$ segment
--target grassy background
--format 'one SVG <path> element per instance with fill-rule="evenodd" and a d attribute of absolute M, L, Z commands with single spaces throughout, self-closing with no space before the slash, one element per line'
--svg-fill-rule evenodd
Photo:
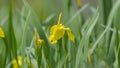
<path fill-rule="evenodd" d="M 120 54 L 119 46 L 120 44 L 120 19 L 119 21 L 120 13 L 120 0 L 79 0 L 82 4 L 80 7 L 77 0 L 0 0 L 0 27 L 2 27 L 5 33 L 5 38 L 0 38 L 0 67 L 3 68 L 11 68 L 13 64 L 11 62 L 19 56 L 23 57 L 22 62 L 22 68 L 29 68 L 29 64 L 28 66 L 24 61 L 26 59 L 30 61 L 30 67 L 34 66 L 34 68 L 87 68 L 120 68 L 120 58 L 119 60 Z M 61 11 L 63 13 L 62 18 L 62 24 L 70 28 L 73 33 L 75 37 L 75 43 L 71 42 L 68 37 L 67 32 L 65 32 L 65 35 L 55 44 L 50 44 L 48 38 L 50 34 L 50 28 L 57 23 L 58 16 Z M 36 28 L 40 39 L 43 39 L 44 41 L 41 48 L 37 47 L 40 46 L 35 44 L 33 36 Z"/>

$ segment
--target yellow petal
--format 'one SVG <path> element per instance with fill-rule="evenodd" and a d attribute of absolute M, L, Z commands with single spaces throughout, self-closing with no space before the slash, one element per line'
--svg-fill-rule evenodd
<path fill-rule="evenodd" d="M 53 35 L 56 30 L 57 26 L 58 25 L 55 25 L 51 27 L 50 31 L 50 35 Z"/>
<path fill-rule="evenodd" d="M 54 37 L 57 41 L 58 40 L 64 36 L 64 31 L 65 31 L 63 26 L 61 25 L 62 26 L 58 26 L 55 31 L 54 33 Z"/>
<path fill-rule="evenodd" d="M 43 44 L 44 41 L 40 39 L 38 40 L 37 41 L 39 45 Z"/>
<path fill-rule="evenodd" d="M 19 55 L 16 62 L 16 59 L 13 60 L 13 68 L 18 68 L 18 66 L 19 64 L 20 68 L 22 67 L 22 57 L 20 56 Z M 17 63 L 18 60 L 18 65 Z"/>
<path fill-rule="evenodd" d="M 5 37 L 5 35 L 1 27 L 0 28 L 0 37 L 3 38 Z"/>
<path fill-rule="evenodd" d="M 81 0 L 77 0 L 78 7 L 81 7 L 82 5 L 82 1 Z"/>
<path fill-rule="evenodd" d="M 22 57 L 20 56 L 18 56 L 18 62 L 19 66 L 22 66 Z"/>
<path fill-rule="evenodd" d="M 62 15 L 62 11 L 59 15 L 58 22 L 59 25 L 61 23 Z"/>
<path fill-rule="evenodd" d="M 55 26 L 51 27 L 49 40 L 51 44 L 52 43 L 53 44 L 57 42 L 57 40 L 58 40 L 64 36 L 64 30 L 65 32 L 64 27 L 62 24 L 57 24 L 59 25 L 53 25 Z"/>
<path fill-rule="evenodd" d="M 57 43 L 57 40 L 55 40 L 53 35 L 52 34 L 49 38 L 50 43 L 53 44 Z"/>
<path fill-rule="evenodd" d="M 51 44 L 53 44 L 57 42 L 58 41 L 54 39 L 54 34 L 56 30 L 57 26 L 58 25 L 55 25 L 51 27 L 50 32 L 49 40 Z"/>
<path fill-rule="evenodd" d="M 72 40 L 74 43 L 74 36 L 69 28 L 67 28 L 68 38 L 69 36 L 70 40 Z"/>

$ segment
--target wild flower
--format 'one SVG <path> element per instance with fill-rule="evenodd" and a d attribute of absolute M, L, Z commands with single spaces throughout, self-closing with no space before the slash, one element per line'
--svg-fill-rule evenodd
<path fill-rule="evenodd" d="M 77 0 L 77 4 L 79 8 L 80 7 L 82 6 L 82 1 L 81 0 Z"/>
<path fill-rule="evenodd" d="M 17 61 L 15 58 L 12 63 L 13 63 L 13 68 L 22 68 L 22 57 L 20 56 L 18 56 Z M 18 60 L 18 64 L 17 62 Z"/>
<path fill-rule="evenodd" d="M 3 38 L 5 37 L 5 35 L 2 28 L 0 26 L 0 37 Z"/>
<path fill-rule="evenodd" d="M 17 60 L 15 58 L 12 62 L 13 66 L 13 68 L 22 68 L 22 58 L 23 57 L 19 56 L 18 55 Z M 26 62 L 27 68 L 30 68 L 31 65 L 31 68 L 34 68 L 34 65 L 32 63 L 30 66 L 30 60 L 26 60 L 24 59 L 25 64 Z M 17 62 L 18 60 L 18 64 Z"/>
<path fill-rule="evenodd" d="M 61 21 L 62 13 L 59 14 L 58 23 L 57 24 L 51 27 L 50 32 L 49 40 L 51 44 L 57 43 L 57 40 L 61 39 L 64 35 L 65 31 L 67 31 L 68 36 L 70 39 L 71 40 L 74 42 L 74 35 L 72 33 L 70 28 L 66 27 L 62 24 L 61 25 Z"/>

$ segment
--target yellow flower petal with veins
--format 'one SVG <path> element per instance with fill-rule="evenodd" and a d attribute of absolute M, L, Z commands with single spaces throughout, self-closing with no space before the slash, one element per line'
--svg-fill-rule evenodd
<path fill-rule="evenodd" d="M 62 13 L 59 14 L 58 23 L 58 24 L 51 27 L 50 31 L 50 35 L 49 40 L 51 44 L 57 43 L 57 40 L 61 39 L 64 35 L 65 31 L 66 29 L 68 33 L 68 35 L 71 41 L 72 40 L 74 43 L 74 36 L 71 31 L 70 28 L 65 28 L 65 26 L 61 24 L 61 20 L 62 14 Z"/>
<path fill-rule="evenodd" d="M 0 37 L 3 38 L 5 37 L 5 35 L 1 27 L 0 28 Z"/>

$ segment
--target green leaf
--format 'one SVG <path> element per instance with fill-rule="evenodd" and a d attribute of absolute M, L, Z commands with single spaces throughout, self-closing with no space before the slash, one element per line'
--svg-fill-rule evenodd
<path fill-rule="evenodd" d="M 24 25 L 22 38 L 21 41 L 22 41 L 21 44 L 21 54 L 23 59 L 22 60 L 22 67 L 25 67 L 24 61 L 25 55 L 26 42 L 27 30 L 27 29 L 29 22 L 28 22 L 31 12 L 29 11 Z"/>
<path fill-rule="evenodd" d="M 12 50 L 13 57 L 16 59 L 17 59 L 17 44 L 15 35 L 14 31 L 13 22 L 13 10 L 12 12 L 13 8 L 13 4 L 12 6 L 13 2 L 13 0 L 8 0 L 10 1 L 9 4 L 9 23 L 8 26 L 9 24 L 8 28 L 9 26 L 8 30 L 9 32 L 8 36 L 9 34 L 8 38 L 9 36 L 8 41 L 8 46 L 10 47 L 8 47 L 11 53 Z M 10 57 L 9 56 L 9 58 L 10 58 Z"/>
<path fill-rule="evenodd" d="M 112 0 L 102 0 L 103 4 L 103 9 L 104 21 L 104 25 L 108 24 L 107 23 L 108 17 L 110 13 L 112 6 Z"/>
<path fill-rule="evenodd" d="M 120 51 L 119 49 L 118 55 L 117 59 L 118 57 L 118 67 L 120 68 Z"/>
<path fill-rule="evenodd" d="M 107 26 L 103 32 L 102 33 L 94 44 L 91 50 L 91 53 L 93 53 L 97 45 L 101 40 L 105 34 L 109 29 L 112 23 L 113 18 L 116 12 L 119 7 L 120 3 L 120 1 L 118 0 L 113 7 L 108 18 L 107 25 Z"/>
<path fill-rule="evenodd" d="M 44 53 L 46 61 L 47 61 L 48 67 L 52 68 L 51 67 L 52 65 L 52 61 L 51 60 L 53 59 L 52 56 L 49 44 L 48 40 L 45 34 L 43 28 L 42 30 L 42 25 L 41 25 L 39 20 L 36 14 L 35 13 L 26 0 L 23 0 L 23 2 L 26 8 L 31 11 L 31 17 L 33 21 L 32 20 L 33 26 L 34 24 L 37 29 L 39 35 L 42 40 L 44 40 L 45 44 L 45 46 L 43 46 Z"/>
<path fill-rule="evenodd" d="M 119 45 L 119 38 L 118 27 L 116 23 L 116 50 L 118 53 Z"/>
<path fill-rule="evenodd" d="M 62 68 L 66 61 L 68 57 L 68 55 L 66 55 L 66 58 L 64 55 L 58 63 L 56 67 L 57 68 Z"/>
<path fill-rule="evenodd" d="M 85 58 L 87 58 L 87 57 L 86 55 L 83 59 L 83 54 L 84 56 L 86 52 L 85 51 L 84 55 L 82 50 L 84 46 L 86 48 L 87 47 L 89 43 L 87 42 L 89 42 L 89 38 L 91 34 L 91 32 L 92 32 L 95 25 L 99 17 L 98 9 L 95 14 L 90 21 L 88 25 L 87 23 L 87 27 L 84 33 L 79 45 L 78 48 L 76 56 L 76 63 L 75 68 L 78 68 L 80 64 L 80 61 L 82 63 Z M 81 64 L 81 65 L 82 65 L 83 64 Z"/>
<path fill-rule="evenodd" d="M 89 6 L 89 4 L 84 5 L 81 9 L 80 9 L 71 17 L 66 25 L 69 25 L 77 16 Z"/>
<path fill-rule="evenodd" d="M 119 38 L 118 27 L 116 23 L 116 51 L 118 54 L 117 56 L 116 54 L 118 61 L 118 67 L 120 68 L 120 42 Z"/>

